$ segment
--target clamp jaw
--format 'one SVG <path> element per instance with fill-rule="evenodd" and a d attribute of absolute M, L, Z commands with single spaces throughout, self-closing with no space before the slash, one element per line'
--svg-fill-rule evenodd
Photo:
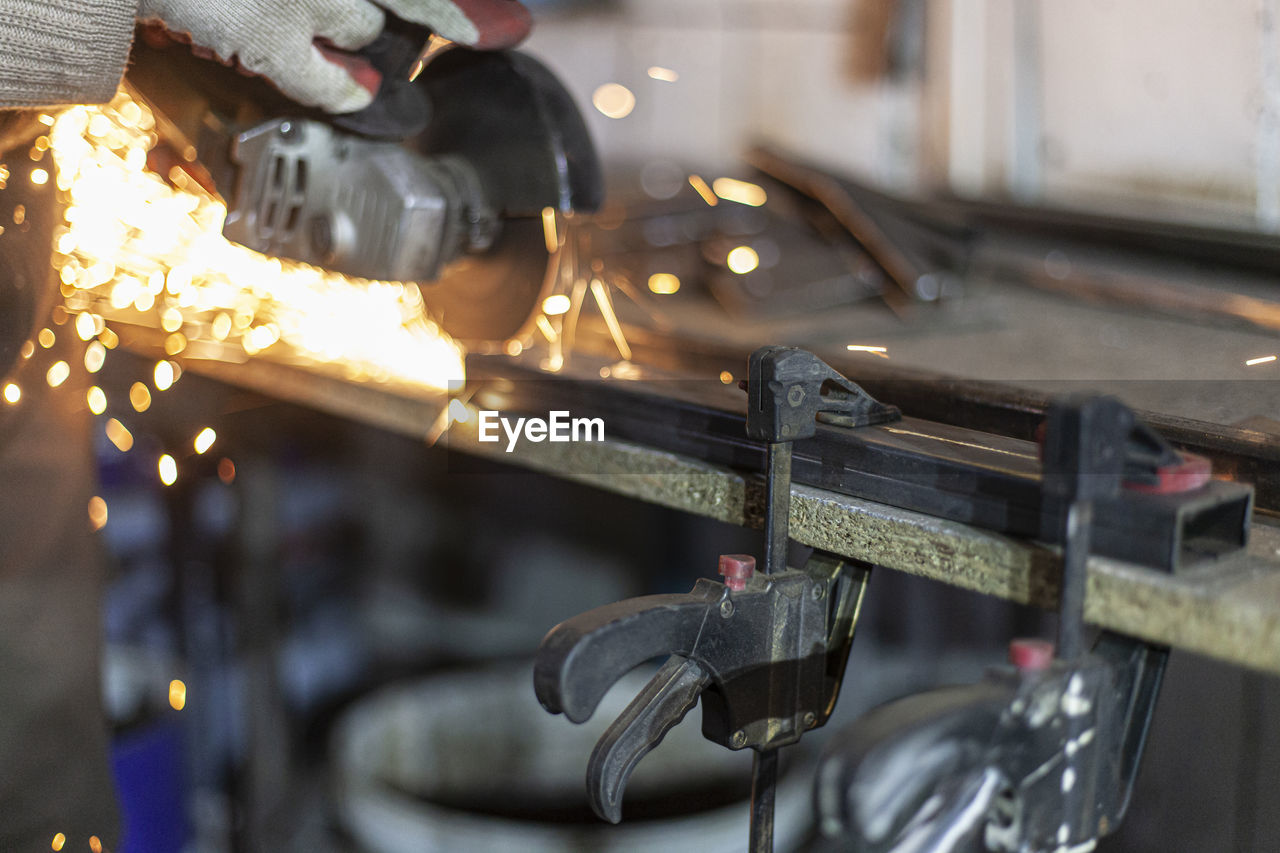
<path fill-rule="evenodd" d="M 770 346 L 753 353 L 749 362 L 747 435 L 768 445 L 765 571 L 756 575 L 753 556 L 721 556 L 722 583 L 701 579 L 687 595 L 660 595 L 631 599 L 592 610 L 554 627 L 539 647 L 535 665 L 535 691 L 543 707 L 579 723 L 588 719 L 609 687 L 628 671 L 652 657 L 669 656 L 666 663 L 600 740 L 589 761 L 587 780 L 591 806 L 600 817 L 618 823 L 625 784 L 636 764 L 702 699 L 704 737 L 730 749 L 754 748 L 751 851 L 771 851 L 777 750 L 827 722 L 838 696 L 869 571 L 825 555 L 814 555 L 803 569 L 787 568 L 791 442 L 815 435 L 817 419 L 851 427 L 898 418 L 898 410 L 880 404 L 807 351 Z"/>
<path fill-rule="evenodd" d="M 871 853 L 980 850 L 1026 853 L 1092 850 L 1098 838 L 1115 829 L 1126 812 L 1168 656 L 1168 649 L 1104 631 L 1091 651 L 1084 650 L 1084 592 L 1095 501 L 1108 500 L 1124 488 L 1170 493 L 1203 489 L 1209 478 L 1207 462 L 1176 453 L 1114 397 L 1084 396 L 1063 398 L 1050 407 L 1043 438 L 1044 498 L 1059 521 L 1055 539 L 1064 545 L 1057 646 L 1043 641 L 1015 641 L 1010 652 L 1016 667 L 993 670 L 978 684 L 937 690 L 900 700 L 868 713 L 832 743 L 819 769 L 816 797 L 823 832 L 854 840 Z"/>
<path fill-rule="evenodd" d="M 587 779 L 590 802 L 597 815 L 616 824 L 621 818 L 621 800 L 627 780 L 639 761 L 703 698 L 703 736 L 729 749 L 774 749 L 798 741 L 806 731 L 825 725 L 837 701 L 868 572 L 826 555 L 815 555 L 804 568 L 775 575 L 754 574 L 754 559 L 733 554 L 720 559 L 728 583 L 699 579 L 690 593 L 638 597 L 591 610 L 554 627 L 539 646 L 534 673 L 535 692 L 544 708 L 580 724 L 590 718 L 606 691 L 625 674 L 648 659 L 669 654 L 667 662 L 602 737 L 590 758 Z"/>
<path fill-rule="evenodd" d="M 867 713 L 828 747 L 816 778 L 816 798 L 824 834 L 859 840 L 856 849 L 869 852 L 990 850 L 1012 853 L 1089 850 L 1096 839 L 1117 827 L 1127 810 L 1168 651 L 1109 634 L 1102 637 L 1092 652 L 1073 662 L 1053 661 L 1042 669 L 1006 667 L 993 670 L 978 684 L 939 689 L 900 700 Z"/>
<path fill-rule="evenodd" d="M 897 408 L 877 402 L 858 386 L 834 370 L 811 353 L 797 348 L 770 346 L 755 351 L 750 358 L 746 388 L 748 395 L 747 433 L 750 438 L 771 443 L 789 442 L 814 436 L 816 430 L 815 421 L 852 428 L 899 420 L 901 415 Z"/>

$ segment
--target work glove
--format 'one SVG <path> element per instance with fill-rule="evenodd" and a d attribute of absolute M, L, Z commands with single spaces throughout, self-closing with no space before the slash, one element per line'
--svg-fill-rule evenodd
<path fill-rule="evenodd" d="M 376 93 L 381 76 L 366 62 L 351 53 L 370 43 L 384 29 L 383 9 L 367 0 L 139 0 L 138 19 L 158 22 L 170 31 L 189 37 L 195 50 L 210 52 L 225 63 L 235 63 L 248 72 L 267 78 L 287 96 L 303 104 L 336 113 L 353 112 L 369 105 Z M 440 36 L 464 46 L 480 49 L 501 49 L 514 46 L 529 33 L 532 18 L 518 0 L 379 0 L 380 6 L 409 22 L 422 24 Z"/>

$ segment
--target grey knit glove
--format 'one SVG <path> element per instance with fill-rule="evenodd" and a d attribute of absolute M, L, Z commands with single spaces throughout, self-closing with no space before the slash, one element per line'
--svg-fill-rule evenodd
<path fill-rule="evenodd" d="M 337 113 L 356 111 L 370 104 L 376 91 L 379 76 L 365 64 L 330 48 L 353 52 L 371 42 L 384 27 L 384 12 L 368 0 L 139 0 L 138 19 L 159 22 L 169 30 L 188 35 L 196 47 L 210 50 L 225 62 L 236 61 L 246 70 L 270 79 L 283 93 L 302 104 Z M 523 39 L 530 29 L 531 17 L 518 0 L 380 0 L 380 4 L 403 19 L 424 25 L 440 35 L 465 46 L 486 49 L 508 48 Z"/>

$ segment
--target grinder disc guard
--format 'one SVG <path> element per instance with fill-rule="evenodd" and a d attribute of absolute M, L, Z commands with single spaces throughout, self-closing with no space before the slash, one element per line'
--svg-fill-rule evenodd
<path fill-rule="evenodd" d="M 449 333 L 463 340 L 502 340 L 516 335 L 531 318 L 544 296 L 548 257 L 539 214 L 547 206 L 563 212 L 592 212 L 603 202 L 603 181 L 599 160 L 584 123 L 570 95 L 550 71 L 529 56 L 515 52 L 489 53 L 454 51 L 437 59 L 420 79 L 430 92 L 435 114 L 427 132 L 410 143 L 424 154 L 462 156 L 474 165 L 482 187 L 502 218 L 501 232 L 488 252 L 471 254 L 445 269 L 438 282 L 421 288 L 425 302 Z"/>

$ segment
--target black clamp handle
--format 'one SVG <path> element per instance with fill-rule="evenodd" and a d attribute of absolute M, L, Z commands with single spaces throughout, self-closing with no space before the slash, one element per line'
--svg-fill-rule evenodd
<path fill-rule="evenodd" d="M 868 572 L 827 555 L 815 555 L 804 568 L 770 576 L 757 574 L 729 579 L 740 590 L 712 580 L 699 580 L 689 594 L 639 597 L 600 607 L 563 622 L 551 630 L 538 649 L 534 671 L 535 693 L 545 709 L 579 723 L 589 719 L 607 690 L 631 669 L 656 656 L 671 657 L 603 736 L 589 761 L 588 792 L 593 809 L 601 818 L 618 823 L 626 781 L 641 759 L 703 698 L 703 736 L 729 749 L 773 749 L 797 741 L 805 732 L 825 724 L 837 699 Z M 742 556 L 727 558 L 741 566 Z"/>
<path fill-rule="evenodd" d="M 994 670 L 979 684 L 933 691 L 895 702 L 867 714 L 832 744 L 819 770 L 817 799 L 823 831 L 856 839 L 870 853 L 927 850 L 949 853 L 979 842 L 992 851 L 1084 850 L 1119 824 L 1127 808 L 1168 655 L 1167 649 L 1105 632 L 1091 651 L 1084 651 L 1083 601 L 1095 501 L 1111 497 L 1144 471 L 1156 471 L 1158 480 L 1173 487 L 1180 478 L 1158 473 L 1163 467 L 1187 465 L 1115 398 L 1092 395 L 1058 399 L 1049 408 L 1042 448 L 1044 500 L 1056 509 L 1063 552 L 1057 649 L 1045 642 L 1016 643 L 1010 648 L 1017 667 Z"/>
<path fill-rule="evenodd" d="M 1053 661 L 1034 669 L 997 668 L 976 684 L 938 689 L 890 703 L 867 713 L 830 742 L 819 765 L 815 795 L 821 828 L 828 835 L 856 841 L 855 848 L 870 853 L 929 850 L 941 853 L 979 849 L 1041 852 L 1090 849 L 1091 842 L 1117 828 L 1127 811 L 1168 654 L 1168 650 L 1105 633 L 1092 652 L 1071 662 Z"/>

